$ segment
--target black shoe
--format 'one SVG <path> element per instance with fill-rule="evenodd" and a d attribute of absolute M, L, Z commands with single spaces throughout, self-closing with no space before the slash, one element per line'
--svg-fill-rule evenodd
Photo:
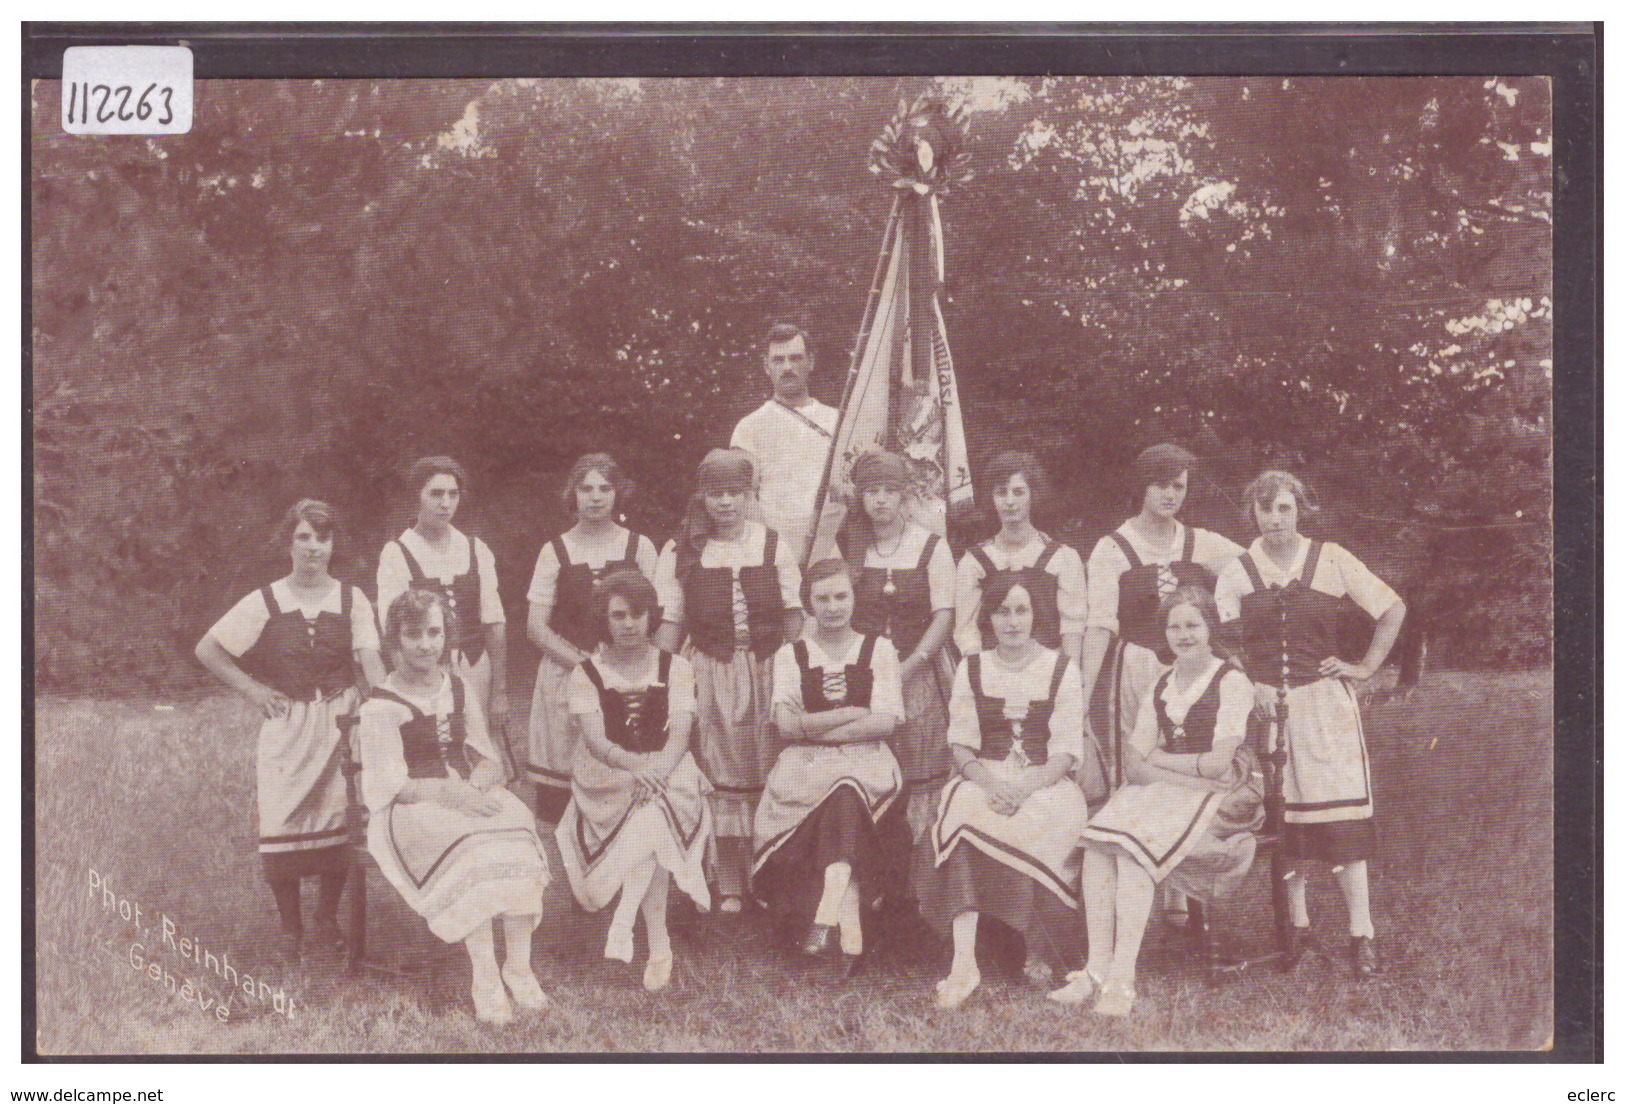
<path fill-rule="evenodd" d="M 834 925 L 812 923 L 800 947 L 802 953 L 810 957 L 821 958 L 827 956 L 836 945 Z"/>
<path fill-rule="evenodd" d="M 1350 938 L 1349 955 L 1354 972 L 1357 978 L 1369 978 L 1380 972 L 1381 967 L 1373 938 L 1368 936 L 1355 936 Z"/>
<path fill-rule="evenodd" d="M 867 953 L 852 955 L 842 951 L 841 958 L 844 975 L 847 979 L 853 979 L 868 971 L 868 957 Z"/>
<path fill-rule="evenodd" d="M 289 964 L 296 964 L 301 961 L 303 952 L 303 931 L 284 929 L 279 933 L 278 946 L 279 953 L 283 961 Z"/>
<path fill-rule="evenodd" d="M 342 950 L 346 944 L 346 938 L 336 919 L 318 916 L 313 921 L 311 936 L 311 943 L 316 950 Z"/>
<path fill-rule="evenodd" d="M 1313 953 L 1317 954 L 1322 951 L 1311 927 L 1293 925 L 1283 953 L 1281 969 L 1285 972 L 1293 971 L 1306 955 Z"/>

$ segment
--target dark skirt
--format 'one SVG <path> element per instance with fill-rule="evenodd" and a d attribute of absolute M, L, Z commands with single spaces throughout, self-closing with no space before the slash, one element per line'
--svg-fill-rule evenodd
<path fill-rule="evenodd" d="M 954 918 L 965 911 L 979 912 L 984 929 L 988 919 L 996 920 L 1024 938 L 1027 952 L 1061 970 L 1080 967 L 1086 942 L 1082 914 L 1039 883 L 971 846 L 956 847 L 941 865 L 936 865 L 929 835 L 915 849 L 912 881 L 922 916 L 941 934 L 950 935 Z M 990 933 L 979 931 L 979 945 L 987 946 Z"/>
<path fill-rule="evenodd" d="M 349 868 L 351 860 L 351 848 L 346 842 L 319 848 L 279 852 L 261 852 L 262 870 L 268 882 L 276 882 L 343 872 Z"/>
<path fill-rule="evenodd" d="M 1374 816 L 1361 819 L 1315 824 L 1283 824 L 1283 841 L 1286 854 L 1295 858 L 1335 863 L 1350 863 L 1373 858 L 1376 851 L 1376 829 Z"/>
<path fill-rule="evenodd" d="M 902 805 L 896 801 L 878 823 L 872 819 L 863 798 L 849 784 L 835 787 L 762 865 L 753 878 L 754 895 L 778 910 L 809 913 L 815 910 L 823 890 L 825 869 L 836 861 L 851 865 L 853 881 L 866 900 L 886 891 L 891 881 L 887 837 L 906 833 L 901 816 Z"/>
<path fill-rule="evenodd" d="M 548 824 L 558 824 L 562 817 L 571 797 L 571 791 L 568 783 L 560 784 L 538 782 L 535 787 L 535 814 L 538 820 Z"/>

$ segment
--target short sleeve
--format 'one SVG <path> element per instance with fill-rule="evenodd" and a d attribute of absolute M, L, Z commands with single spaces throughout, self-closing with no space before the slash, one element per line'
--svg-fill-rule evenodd
<path fill-rule="evenodd" d="M 361 765 L 360 784 L 362 800 L 371 812 L 377 813 L 393 802 L 409 778 L 400 735 L 403 708 L 391 702 L 373 701 L 361 706 L 356 734 L 357 746 Z"/>
<path fill-rule="evenodd" d="M 1118 611 L 1120 578 L 1131 566 L 1114 539 L 1108 536 L 1098 541 L 1089 559 L 1087 572 L 1088 594 L 1088 627 L 1104 629 L 1114 634 L 1121 632 Z"/>
<path fill-rule="evenodd" d="M 982 633 L 977 623 L 980 607 L 982 578 L 984 573 L 980 564 L 972 554 L 968 552 L 960 559 L 956 572 L 955 603 L 956 621 L 953 639 L 963 656 L 982 649 Z"/>
<path fill-rule="evenodd" d="M 1061 545 L 1051 559 L 1051 569 L 1058 579 L 1057 604 L 1059 619 L 1059 630 L 1063 636 L 1081 634 L 1087 625 L 1089 614 L 1089 599 L 1083 563 L 1077 551 L 1068 545 Z"/>
<path fill-rule="evenodd" d="M 684 594 L 676 574 L 677 554 L 675 541 L 668 541 L 658 558 L 652 580 L 654 584 L 658 601 L 661 607 L 663 621 L 681 625 L 684 617 Z"/>
<path fill-rule="evenodd" d="M 779 583 L 782 604 L 786 612 L 802 610 L 800 569 L 793 556 L 789 554 L 787 543 L 781 534 L 774 548 L 774 562 Z"/>
<path fill-rule="evenodd" d="M 557 578 L 560 567 L 553 540 L 548 540 L 542 547 L 537 556 L 527 594 L 527 601 L 533 605 L 542 605 L 551 607 L 555 599 Z"/>
<path fill-rule="evenodd" d="M 872 660 L 874 676 L 870 707 L 873 712 L 889 715 L 900 721 L 906 719 L 902 697 L 898 655 L 894 645 L 887 638 L 881 637 L 876 640 Z"/>
<path fill-rule="evenodd" d="M 486 625 L 499 625 L 505 623 L 505 616 L 498 587 L 493 553 L 483 540 L 475 538 L 474 549 L 481 593 L 480 608 L 481 624 Z"/>
<path fill-rule="evenodd" d="M 1215 603 L 1222 623 L 1232 622 L 1240 618 L 1240 598 L 1251 589 L 1245 571 L 1239 559 L 1233 560 L 1222 569 L 1217 580 L 1215 592 Z"/>
<path fill-rule="evenodd" d="M 1399 596 L 1391 587 L 1372 572 L 1358 559 L 1341 546 L 1329 545 L 1325 550 L 1332 551 L 1347 594 L 1358 606 L 1373 618 L 1379 618 L 1399 600 Z"/>
<path fill-rule="evenodd" d="M 785 644 L 778 649 L 773 658 L 773 691 L 772 702 L 774 706 L 784 704 L 798 711 L 804 709 L 801 687 L 799 667 L 794 655 L 794 644 Z"/>
<path fill-rule="evenodd" d="M 658 557 L 656 548 L 652 540 L 645 536 L 639 535 L 637 539 L 637 546 L 634 556 L 634 560 L 639 570 L 644 576 L 652 581 L 656 573 Z"/>
<path fill-rule="evenodd" d="M 672 656 L 668 677 L 668 715 L 687 713 L 692 716 L 697 712 L 692 666 L 681 656 Z"/>
<path fill-rule="evenodd" d="M 1220 673 L 1220 699 L 1214 734 L 1214 742 L 1233 742 L 1238 745 L 1245 739 L 1248 722 L 1254 706 L 1254 689 L 1252 683 L 1242 671 L 1231 668 Z"/>
<path fill-rule="evenodd" d="M 949 715 L 946 737 L 947 743 L 979 752 L 981 747 L 981 737 L 975 700 L 970 688 L 968 673 L 968 663 L 962 662 L 956 671 L 949 703 Z"/>
<path fill-rule="evenodd" d="M 1071 755 L 1076 763 L 1083 760 L 1083 737 L 1084 707 L 1080 675 L 1076 664 L 1068 659 L 1064 653 L 1057 653 L 1056 662 L 1063 665 L 1063 674 L 1056 692 L 1055 703 L 1050 723 L 1051 731 L 1048 750 L 1051 755 L 1064 754 Z"/>
<path fill-rule="evenodd" d="M 946 539 L 938 539 L 927 564 L 927 578 L 932 612 L 956 609 L 956 571 Z"/>
<path fill-rule="evenodd" d="M 392 540 L 385 544 L 380 553 L 376 576 L 377 588 L 377 611 L 380 619 L 386 619 L 389 611 L 395 600 L 410 587 L 411 579 L 410 572 L 398 543 Z"/>
<path fill-rule="evenodd" d="M 567 675 L 566 690 L 567 713 L 572 716 L 583 716 L 601 714 L 602 710 L 601 700 L 582 666 L 578 665 Z"/>
<path fill-rule="evenodd" d="M 351 588 L 351 646 L 353 651 L 371 650 L 376 652 L 380 650 L 380 641 L 377 621 L 374 608 L 360 588 Z"/>
<path fill-rule="evenodd" d="M 1223 535 L 1211 531 L 1197 528 L 1193 556 L 1196 562 L 1217 574 L 1246 549 Z"/>
<path fill-rule="evenodd" d="M 224 650 L 234 657 L 239 658 L 255 645 L 269 619 L 270 615 L 262 590 L 255 590 L 238 601 L 211 627 L 208 633 Z"/>

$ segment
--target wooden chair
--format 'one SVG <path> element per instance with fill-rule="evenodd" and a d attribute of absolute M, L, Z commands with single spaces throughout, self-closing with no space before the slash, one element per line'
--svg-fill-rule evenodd
<path fill-rule="evenodd" d="M 344 752 L 341 768 L 346 783 L 348 840 L 351 852 L 351 872 L 349 890 L 347 969 L 352 975 L 365 971 L 394 976 L 403 976 L 418 973 L 430 964 L 427 958 L 409 960 L 401 966 L 391 966 L 367 957 L 368 872 L 378 868 L 367 847 L 368 811 L 358 792 L 361 763 L 355 732 L 359 719 L 354 713 L 337 718 Z"/>
<path fill-rule="evenodd" d="M 1267 867 L 1273 924 L 1272 941 L 1269 949 L 1254 949 L 1237 954 L 1220 954 L 1214 935 L 1212 907 L 1192 897 L 1189 902 L 1189 935 L 1198 967 L 1215 983 L 1264 964 L 1275 963 L 1284 971 L 1290 969 L 1293 932 L 1286 881 L 1297 871 L 1295 861 L 1285 854 L 1283 776 L 1287 755 L 1282 737 L 1286 716 L 1284 703 L 1278 707 L 1276 721 L 1266 722 L 1256 713 L 1249 738 L 1256 751 L 1264 782 L 1264 822 L 1256 836 L 1257 846 L 1253 868 Z"/>

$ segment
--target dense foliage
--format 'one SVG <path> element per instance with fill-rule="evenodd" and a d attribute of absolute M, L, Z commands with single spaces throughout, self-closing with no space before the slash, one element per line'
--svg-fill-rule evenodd
<path fill-rule="evenodd" d="M 564 524 L 556 484 L 575 455 L 608 446 L 643 485 L 630 522 L 662 538 L 680 515 L 694 461 L 767 393 L 756 342 L 770 320 L 794 316 L 812 327 L 822 368 L 813 390 L 837 402 L 890 198 L 865 171 L 866 148 L 918 81 L 845 80 L 205 82 L 190 135 L 149 140 L 65 137 L 53 83 L 35 86 L 32 179 L 37 675 L 42 687 L 192 680 L 191 643 L 232 598 L 287 566 L 267 544 L 272 518 L 302 493 L 331 497 L 354 519 L 352 579 L 369 580 L 376 546 L 405 519 L 394 480 L 403 462 L 430 451 L 456 454 L 474 470 L 471 523 L 494 546 L 511 614 L 517 617 L 539 543 Z M 1300 469 L 1322 495 L 1321 533 L 1346 543 L 1426 609 L 1435 656 L 1476 665 L 1550 661 L 1551 140 L 1545 81 L 1462 78 L 1045 79 L 944 83 L 970 110 L 975 180 L 946 201 L 949 324 L 975 463 L 1008 444 L 1036 447 L 1062 488 L 1054 530 L 1084 548 L 1126 512 L 1126 464 L 1146 443 L 1181 439 L 1210 460 L 1189 515 L 1242 539 L 1237 491 L 1266 462 Z"/>

